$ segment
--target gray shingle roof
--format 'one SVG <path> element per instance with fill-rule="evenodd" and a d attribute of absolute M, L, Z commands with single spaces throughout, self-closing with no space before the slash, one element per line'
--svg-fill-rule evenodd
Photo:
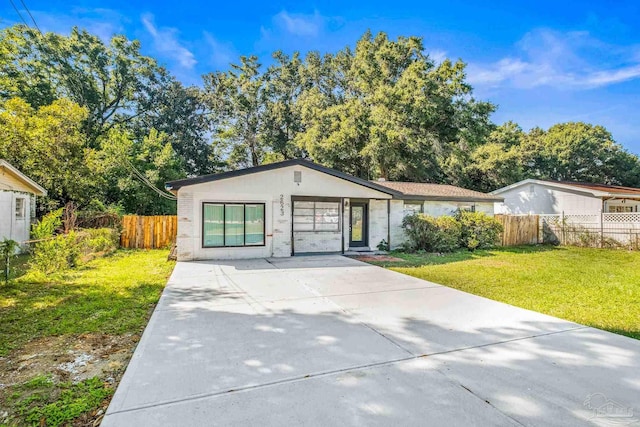
<path fill-rule="evenodd" d="M 407 198 L 414 196 L 421 198 L 428 198 L 436 200 L 457 200 L 480 201 L 504 201 L 502 197 L 450 185 L 427 183 L 404 182 L 384 181 L 376 181 L 377 184 L 402 193 Z"/>

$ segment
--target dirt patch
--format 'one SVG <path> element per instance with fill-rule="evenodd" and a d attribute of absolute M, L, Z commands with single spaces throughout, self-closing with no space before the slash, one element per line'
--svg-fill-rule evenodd
<path fill-rule="evenodd" d="M 404 262 L 405 260 L 387 255 L 362 255 L 360 256 L 352 256 L 354 259 L 365 262 Z"/>
<path fill-rule="evenodd" d="M 83 334 L 70 336 L 48 337 L 34 340 L 5 357 L 0 357 L 0 391 L 12 385 L 19 384 L 29 380 L 38 375 L 51 374 L 53 380 L 58 382 L 67 381 L 80 381 L 97 376 L 110 383 L 116 383 L 126 366 L 139 339 L 137 334 L 119 335 L 93 334 Z"/>

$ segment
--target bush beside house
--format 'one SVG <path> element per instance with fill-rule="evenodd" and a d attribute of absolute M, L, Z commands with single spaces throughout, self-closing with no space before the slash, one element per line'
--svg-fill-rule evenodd
<path fill-rule="evenodd" d="M 453 216 L 446 216 L 434 217 L 423 214 L 416 214 L 405 217 L 403 221 L 403 228 L 407 237 L 407 242 L 404 249 L 411 252 L 417 251 L 436 252 L 451 252 L 459 248 L 464 248 L 471 250 L 489 248 L 498 244 L 500 234 L 502 230 L 502 224 L 494 218 L 482 212 L 475 212 L 459 211 Z"/>

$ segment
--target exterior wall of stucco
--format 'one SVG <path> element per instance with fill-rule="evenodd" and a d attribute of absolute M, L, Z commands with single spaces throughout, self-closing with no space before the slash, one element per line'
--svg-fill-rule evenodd
<path fill-rule="evenodd" d="M 543 185 L 538 183 L 529 183 L 505 191 L 499 194 L 505 199 L 503 204 L 498 208 L 500 213 L 513 214 L 559 214 L 563 212 L 569 214 L 599 213 L 602 209 L 602 200 L 599 198 L 587 193 Z"/>
<path fill-rule="evenodd" d="M 369 199 L 389 199 L 390 195 L 302 166 L 290 166 L 226 179 L 182 187 L 178 191 L 178 219 L 177 252 L 179 260 L 252 258 L 269 257 L 286 257 L 291 255 L 291 232 L 292 196 L 301 196 Z M 231 248 L 227 247 L 202 248 L 202 203 L 207 202 L 234 202 L 265 203 L 265 246 Z M 321 233 L 307 232 L 303 237 L 302 232 L 296 232 L 294 239 L 295 252 L 337 252 L 342 250 L 341 238 L 342 230 L 338 233 Z M 343 223 L 341 227 L 348 226 L 348 209 L 343 208 Z M 302 171 L 302 182 L 294 183 L 294 171 Z M 348 228 L 344 231 L 345 241 L 345 248 L 348 248 Z M 369 205 L 378 207 L 378 203 L 372 200 Z M 386 201 L 382 200 L 384 205 L 386 213 Z"/>
<path fill-rule="evenodd" d="M 435 216 L 452 215 L 459 209 L 464 209 L 474 205 L 476 212 L 483 212 L 492 216 L 494 213 L 494 202 L 463 202 L 441 201 L 425 201 L 423 207 L 423 212 L 428 215 Z"/>

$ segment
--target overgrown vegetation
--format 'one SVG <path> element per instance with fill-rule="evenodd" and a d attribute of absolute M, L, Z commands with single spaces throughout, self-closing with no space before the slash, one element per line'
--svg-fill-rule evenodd
<path fill-rule="evenodd" d="M 0 243 L 0 265 L 2 268 L 3 273 L 3 277 L 5 284 L 9 281 L 11 274 L 12 260 L 16 257 L 19 246 L 18 242 L 10 239 L 4 238 Z"/>
<path fill-rule="evenodd" d="M 159 250 L 143 251 L 131 251 L 119 250 L 109 256 L 96 258 L 74 269 L 46 275 L 27 273 L 15 278 L 6 286 L 0 287 L 0 322 L 2 329 L 0 336 L 0 355 L 5 361 L 25 357 L 20 350 L 34 341 L 64 336 L 75 337 L 68 341 L 74 345 L 81 343 L 85 334 L 101 334 L 105 336 L 121 337 L 131 334 L 139 334 L 145 326 L 152 309 L 157 302 L 174 264 L 167 261 L 167 252 Z M 77 382 L 55 381 L 52 376 L 55 366 L 52 371 L 39 373 L 37 377 L 18 384 L 7 384 L 0 392 L 0 407 L 9 412 L 9 421 L 0 420 L 10 425 L 69 425 L 78 415 L 94 409 L 113 392 L 113 385 L 105 384 L 106 378 L 95 377 Z M 102 230 L 91 231 L 94 249 L 109 247 L 108 238 Z M 23 265 L 26 260 L 21 256 L 19 260 Z M 63 348 L 61 357 L 67 352 Z"/>
<path fill-rule="evenodd" d="M 32 236 L 34 240 L 31 262 L 32 271 L 44 274 L 59 272 L 75 267 L 82 263 L 87 261 L 98 255 L 105 255 L 115 251 L 118 246 L 119 233 L 115 230 L 110 228 L 70 230 L 66 233 L 56 234 L 63 224 L 62 217 L 64 210 L 60 208 L 47 214 L 32 227 Z"/>
<path fill-rule="evenodd" d="M 459 248 L 465 248 L 471 250 L 490 248 L 496 245 L 502 228 L 502 224 L 492 217 L 482 212 L 473 212 L 459 211 L 453 216 L 444 216 L 434 217 L 424 214 L 416 214 L 405 217 L 403 221 L 403 228 L 407 237 L 404 249 L 410 252 L 420 251 L 427 252 L 452 252 Z"/>
<path fill-rule="evenodd" d="M 473 251 L 459 251 L 445 255 L 393 252 L 392 257 L 403 258 L 403 262 L 384 262 L 379 264 L 399 272 L 492 299 L 635 338 L 640 340 L 640 271 L 637 267 L 640 262 L 640 252 L 576 247 L 528 246 Z"/>

